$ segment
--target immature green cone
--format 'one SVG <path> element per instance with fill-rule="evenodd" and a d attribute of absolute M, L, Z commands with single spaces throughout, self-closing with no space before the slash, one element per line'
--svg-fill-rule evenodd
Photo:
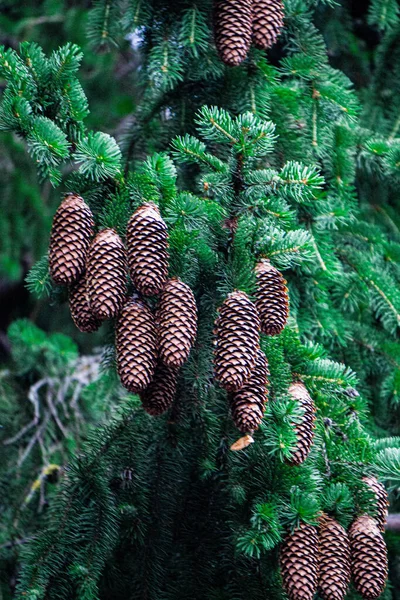
<path fill-rule="evenodd" d="M 133 299 L 126 303 L 119 315 L 116 328 L 117 369 L 122 385 L 132 393 L 138 393 L 144 390 L 151 382 L 157 361 L 157 337 L 155 319 L 153 314 L 148 306 L 139 300 Z"/>
<path fill-rule="evenodd" d="M 145 391 L 140 396 L 144 410 L 149 414 L 153 416 L 158 416 L 167 410 L 172 404 L 174 400 L 176 391 L 178 374 L 179 370 L 175 368 L 171 368 L 167 366 L 160 361 L 158 361 L 152 381 Z"/>
<path fill-rule="evenodd" d="M 260 317 L 261 327 L 261 331 L 268 335 L 277 335 L 282 331 L 286 324 L 289 312 L 289 306 L 288 291 L 286 286 L 286 282 L 281 273 L 267 260 L 263 259 L 257 264 L 255 269 L 257 282 L 256 299 L 256 306 Z"/>
<path fill-rule="evenodd" d="M 252 5 L 253 16 L 252 31 L 252 40 L 255 46 L 260 49 L 268 49 L 275 43 L 283 26 L 284 9 L 282 0 L 253 0 Z"/>
<path fill-rule="evenodd" d="M 349 530 L 349 536 L 351 548 L 352 564 L 352 575 L 356 589 L 365 600 L 373 600 L 379 597 L 385 588 L 388 572 L 388 567 L 387 550 L 384 540 L 375 520 L 367 515 L 361 515 L 354 521 Z"/>
<path fill-rule="evenodd" d="M 249 50 L 251 44 L 252 26 L 252 4 L 251 0 L 215 0 L 214 7 L 214 32 L 215 42 L 219 56 L 224 63 L 229 66 L 237 66 L 245 59 Z"/>
<path fill-rule="evenodd" d="M 91 210 L 81 197 L 74 194 L 68 194 L 64 199 L 55 214 L 51 230 L 49 250 L 49 266 L 51 277 L 56 283 L 65 285 L 73 283 L 79 279 L 85 269 L 87 251 L 94 232 L 94 222 Z"/>
<path fill-rule="evenodd" d="M 216 380 L 228 391 L 232 392 L 240 390 L 245 383 L 250 377 L 254 367 L 259 346 L 259 335 L 260 321 L 255 306 L 244 292 L 235 291 L 226 298 L 219 310 L 219 315 L 215 324 L 214 372 Z"/>
<path fill-rule="evenodd" d="M 107 319 L 117 316 L 125 301 L 127 281 L 127 268 L 125 248 L 119 235 L 112 229 L 103 229 L 93 240 L 88 252 L 87 271 L 87 286 L 91 310 L 95 316 L 101 319 Z"/>
<path fill-rule="evenodd" d="M 69 305 L 72 318 L 76 326 L 80 331 L 88 333 L 96 331 L 101 326 L 101 320 L 94 316 L 90 307 L 87 290 L 86 275 L 83 275 L 77 282 L 70 287 L 69 292 Z"/>
<path fill-rule="evenodd" d="M 307 457 L 311 448 L 314 435 L 315 421 L 315 405 L 304 384 L 300 382 L 296 382 L 290 386 L 288 392 L 292 397 L 293 399 L 297 400 L 304 412 L 295 426 L 297 441 L 296 449 L 292 454 L 291 458 L 287 460 L 288 463 L 294 465 L 300 465 Z"/>
<path fill-rule="evenodd" d="M 385 488 L 374 476 L 363 477 L 363 481 L 370 487 L 376 498 L 377 512 L 375 519 L 381 532 L 384 532 L 387 519 L 389 502 L 388 499 L 388 495 Z"/>
<path fill-rule="evenodd" d="M 197 311 L 196 302 L 192 291 L 190 287 L 177 278 L 172 278 L 164 286 L 161 294 L 157 312 L 158 333 L 159 347 L 159 357 L 166 366 L 178 368 L 184 364 L 188 357 L 195 340 L 197 331 Z"/>
<path fill-rule="evenodd" d="M 317 588 L 318 554 L 318 533 L 316 527 L 301 522 L 301 526 L 292 533 L 287 535 L 282 545 L 280 556 L 280 562 L 281 574 L 283 581 L 283 586 L 290 600 L 312 600 Z"/>
<path fill-rule="evenodd" d="M 169 261 L 168 246 L 168 232 L 167 227 L 160 215 L 158 207 L 152 203 L 146 203 L 137 209 L 129 220 L 126 237 L 129 269 L 133 285 L 140 292 L 146 296 L 157 295 L 161 290 L 167 278 Z"/>
<path fill-rule="evenodd" d="M 324 600 L 341 600 L 345 597 L 350 580 L 351 572 L 351 565 L 350 544 L 347 532 L 339 523 L 332 518 L 324 514 L 319 520 L 319 541 L 318 564 L 318 585 L 319 593 Z"/>
<path fill-rule="evenodd" d="M 262 351 L 258 348 L 256 359 L 256 363 L 250 377 L 240 390 L 233 394 L 230 402 L 232 417 L 237 428 L 244 434 L 252 434 L 258 427 L 262 420 L 268 396 L 268 379 L 269 373 L 267 359 Z"/>

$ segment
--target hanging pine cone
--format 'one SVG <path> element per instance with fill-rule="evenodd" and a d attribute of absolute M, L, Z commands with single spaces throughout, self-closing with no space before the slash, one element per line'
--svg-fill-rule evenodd
<path fill-rule="evenodd" d="M 256 306 L 259 313 L 261 324 L 261 331 L 268 335 L 277 335 L 282 331 L 286 324 L 289 312 L 289 308 L 288 291 L 286 286 L 286 282 L 281 273 L 267 260 L 265 258 L 257 264 L 255 269 L 257 282 L 256 301 Z"/>
<path fill-rule="evenodd" d="M 260 49 L 268 49 L 275 43 L 283 26 L 284 9 L 282 0 L 253 0 L 252 5 L 253 16 L 252 31 L 252 39 L 255 46 Z"/>
<path fill-rule="evenodd" d="M 216 0 L 214 8 L 214 33 L 215 41 L 218 53 L 222 61 L 229 66 L 237 66 L 245 59 L 249 50 L 251 44 L 252 26 L 252 7 L 251 0 Z"/>
<path fill-rule="evenodd" d="M 373 600 L 380 596 L 385 586 L 388 572 L 388 567 L 387 550 L 384 540 L 374 519 L 366 515 L 361 515 L 354 521 L 349 530 L 349 536 L 351 548 L 352 562 L 352 574 L 355 586 L 357 590 L 365 600 Z"/>
<path fill-rule="evenodd" d="M 159 356 L 163 363 L 168 366 L 177 368 L 183 365 L 187 359 L 195 340 L 197 329 L 197 311 L 196 302 L 192 291 L 190 287 L 177 278 L 172 278 L 164 286 L 160 298 L 157 313 L 159 348 Z"/>
<path fill-rule="evenodd" d="M 288 392 L 292 397 L 293 399 L 297 400 L 300 406 L 304 411 L 303 415 L 300 418 L 299 423 L 295 425 L 295 429 L 297 440 L 296 448 L 291 457 L 287 462 L 292 465 L 298 465 L 302 464 L 309 454 L 313 439 L 315 424 L 315 405 L 306 388 L 303 383 L 297 382 L 290 385 Z"/>
<path fill-rule="evenodd" d="M 312 600 L 317 586 L 318 554 L 318 534 L 317 530 L 314 526 L 302 523 L 292 534 L 287 535 L 282 546 L 280 556 L 280 565 L 284 588 L 290 600 Z"/>
<path fill-rule="evenodd" d="M 240 390 L 244 384 L 249 378 L 254 367 L 259 343 L 259 318 L 255 306 L 244 292 L 235 291 L 226 298 L 219 310 L 219 315 L 215 324 L 215 332 L 216 336 L 214 352 L 214 365 L 215 377 L 222 387 L 231 392 Z"/>
<path fill-rule="evenodd" d="M 95 316 L 102 319 L 115 317 L 124 304 L 126 292 L 127 269 L 125 248 L 119 235 L 112 229 L 105 229 L 97 234 L 89 249 L 87 267 L 87 287 L 91 309 Z"/>
<path fill-rule="evenodd" d="M 158 361 L 152 381 L 146 390 L 141 395 L 141 400 L 145 411 L 152 416 L 158 416 L 167 410 L 172 404 L 175 396 L 177 384 L 177 379 L 179 370 L 175 368 L 171 368 Z"/>
<path fill-rule="evenodd" d="M 388 495 L 385 488 L 376 478 L 372 476 L 363 477 L 363 481 L 368 485 L 374 494 L 376 498 L 376 502 L 377 512 L 375 519 L 381 532 L 384 532 L 387 519 L 389 502 L 388 499 Z"/>
<path fill-rule="evenodd" d="M 101 320 L 97 319 L 93 314 L 90 307 L 87 291 L 86 275 L 83 275 L 77 282 L 70 287 L 69 292 L 69 305 L 72 318 L 76 326 L 80 331 L 88 333 L 96 331 L 101 326 Z"/>
<path fill-rule="evenodd" d="M 267 359 L 262 351 L 258 349 L 254 368 L 248 380 L 238 392 L 234 393 L 231 399 L 231 412 L 236 427 L 244 434 L 252 434 L 258 427 L 261 422 L 263 416 L 268 395 L 268 379 L 269 373 Z"/>
<path fill-rule="evenodd" d="M 81 197 L 74 194 L 68 194 L 62 202 L 55 214 L 51 230 L 49 250 L 49 266 L 52 279 L 59 284 L 70 284 L 78 280 L 80 276 L 85 270 L 86 256 L 89 245 L 94 232 L 94 220 L 90 209 Z"/>
<path fill-rule="evenodd" d="M 168 234 L 167 227 L 160 215 L 158 207 L 152 203 L 146 203 L 134 212 L 128 224 L 126 240 L 127 241 L 128 263 L 132 282 L 136 289 L 144 295 L 149 296 L 157 295 L 161 290 L 167 278 L 169 258 L 168 249 Z"/>
<path fill-rule="evenodd" d="M 131 299 L 123 308 L 119 315 L 116 330 L 117 369 L 122 385 L 132 393 L 139 393 L 149 386 L 153 376 L 157 359 L 157 337 L 155 320 L 153 314 L 148 306 L 139 300 Z"/>
<path fill-rule="evenodd" d="M 325 600 L 342 600 L 345 596 L 350 581 L 351 569 L 350 543 L 347 533 L 343 527 L 335 520 L 324 514 L 319 521 L 318 586 L 321 597 Z"/>

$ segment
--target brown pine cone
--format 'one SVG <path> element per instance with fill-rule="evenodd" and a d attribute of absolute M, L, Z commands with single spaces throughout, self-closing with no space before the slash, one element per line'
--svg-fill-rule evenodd
<path fill-rule="evenodd" d="M 297 382 L 290 385 L 288 392 L 292 397 L 294 399 L 298 401 L 304 412 L 295 428 L 297 439 L 297 446 L 291 457 L 287 462 L 292 465 L 301 465 L 307 457 L 310 451 L 314 435 L 315 421 L 315 405 L 304 384 L 300 382 Z"/>
<path fill-rule="evenodd" d="M 384 486 L 373 476 L 363 477 L 363 481 L 368 485 L 374 494 L 376 498 L 376 503 L 377 513 L 375 519 L 381 532 L 384 532 L 388 514 L 388 505 L 389 507 L 388 495 Z"/>
<path fill-rule="evenodd" d="M 178 368 L 184 364 L 188 357 L 195 340 L 197 331 L 197 311 L 196 302 L 192 291 L 190 287 L 177 278 L 172 278 L 164 286 L 161 294 L 157 312 L 158 333 L 159 345 L 159 357 L 166 366 Z"/>
<path fill-rule="evenodd" d="M 159 294 L 167 278 L 169 261 L 168 246 L 168 232 L 167 227 L 160 215 L 158 207 L 152 203 L 146 203 L 137 209 L 133 214 L 128 224 L 126 240 L 127 242 L 128 262 L 132 283 L 139 292 L 146 296 L 151 296 Z"/>
<path fill-rule="evenodd" d="M 346 531 L 337 521 L 324 514 L 319 520 L 319 546 L 318 561 L 319 565 L 318 574 L 318 586 L 321 597 L 325 600 L 341 600 L 345 597 L 350 580 L 351 570 L 350 542 Z"/>
<path fill-rule="evenodd" d="M 254 367 L 259 346 L 259 335 L 260 321 L 255 306 L 244 292 L 235 291 L 226 298 L 219 310 L 219 315 L 215 324 L 215 332 L 216 336 L 214 352 L 214 363 L 215 377 L 222 387 L 231 392 L 240 390 L 245 383 L 250 377 Z"/>
<path fill-rule="evenodd" d="M 132 393 L 142 392 L 151 382 L 157 361 L 157 336 L 154 316 L 149 307 L 139 300 L 133 299 L 126 303 L 119 315 L 116 328 L 117 369 L 122 385 Z"/>
<path fill-rule="evenodd" d="M 257 282 L 256 301 L 256 306 L 259 313 L 261 324 L 261 331 L 268 335 L 277 335 L 282 331 L 286 324 L 289 312 L 289 306 L 288 291 L 286 286 L 286 282 L 282 275 L 267 259 L 264 259 L 257 264 L 255 269 Z"/>
<path fill-rule="evenodd" d="M 167 410 L 173 403 L 176 391 L 178 374 L 179 370 L 175 368 L 171 368 L 158 361 L 152 382 L 150 384 L 146 390 L 140 396 L 144 410 L 149 414 L 153 416 L 158 416 Z"/>
<path fill-rule="evenodd" d="M 96 331 L 101 326 L 101 320 L 97 319 L 93 314 L 90 307 L 87 291 L 86 276 L 84 273 L 77 282 L 70 287 L 69 292 L 69 305 L 72 318 L 76 326 L 80 331 L 88 333 Z"/>
<path fill-rule="evenodd" d="M 89 248 L 87 264 L 87 287 L 91 309 L 95 316 L 101 319 L 107 319 L 117 316 L 125 301 L 127 282 L 127 266 L 125 249 L 122 241 L 118 234 L 112 229 L 105 229 L 98 233 Z"/>
<path fill-rule="evenodd" d="M 268 396 L 268 379 L 269 373 L 267 359 L 262 351 L 258 348 L 256 359 L 256 363 L 250 377 L 240 390 L 233 394 L 230 402 L 232 416 L 236 427 L 244 434 L 252 434 L 258 427 L 262 420 Z"/>
<path fill-rule="evenodd" d="M 216 0 L 214 4 L 214 32 L 215 42 L 219 56 L 224 63 L 229 66 L 237 66 L 245 59 L 249 50 L 251 44 L 252 26 L 252 5 L 251 0 Z"/>
<path fill-rule="evenodd" d="M 317 530 L 314 526 L 303 523 L 291 534 L 287 535 L 282 545 L 280 556 L 280 565 L 283 582 L 283 586 L 290 600 L 312 600 L 317 588 L 318 554 L 318 534 Z"/>
<path fill-rule="evenodd" d="M 64 199 L 55 214 L 51 230 L 49 250 L 49 268 L 52 279 L 58 284 L 71 284 L 78 280 L 85 270 L 86 256 L 90 241 L 94 233 L 94 222 L 91 210 L 81 197 L 74 194 L 68 194 Z"/>
<path fill-rule="evenodd" d="M 379 597 L 385 588 L 388 572 L 388 563 L 386 546 L 384 540 L 374 519 L 366 515 L 361 515 L 354 521 L 349 530 L 349 536 L 351 548 L 352 564 L 352 574 L 355 586 L 357 590 L 365 600 L 373 600 Z"/>
<path fill-rule="evenodd" d="M 268 49 L 275 43 L 283 26 L 284 9 L 282 0 L 253 0 L 252 5 L 253 17 L 252 30 L 252 39 L 255 46 L 260 49 Z"/>

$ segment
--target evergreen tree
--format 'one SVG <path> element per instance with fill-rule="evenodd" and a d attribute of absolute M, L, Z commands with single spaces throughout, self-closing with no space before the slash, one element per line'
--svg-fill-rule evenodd
<path fill-rule="evenodd" d="M 73 320 L 82 328 L 79 311 L 86 310 L 94 320 L 112 317 L 104 337 L 117 340 L 107 346 L 102 375 L 91 392 L 105 394 L 115 408 L 106 423 L 89 434 L 84 449 L 70 459 L 59 490 L 50 505 L 46 526 L 23 550 L 17 598 L 55 598 L 282 598 L 284 587 L 290 599 L 312 597 L 317 587 L 318 563 L 330 565 L 330 557 L 318 557 L 318 537 L 343 536 L 367 550 L 367 561 L 356 560 L 350 597 L 378 597 L 385 583 L 385 548 L 379 531 L 383 502 L 370 482 L 374 476 L 392 487 L 398 487 L 400 446 L 396 416 L 387 436 L 384 430 L 397 410 L 399 349 L 396 340 L 400 320 L 398 219 L 396 212 L 398 135 L 396 82 L 386 83 L 384 73 L 398 69 L 398 3 L 373 1 L 365 18 L 380 38 L 374 42 L 375 69 L 368 62 L 362 36 L 354 32 L 347 3 L 286 0 L 280 41 L 267 53 L 260 48 L 260 22 L 251 48 L 252 15 L 247 2 L 219 2 L 215 12 L 211 2 L 99 1 L 89 10 L 87 28 L 91 52 L 132 53 L 141 69 L 135 83 L 138 102 L 124 129 L 110 135 L 88 120 L 89 103 L 78 76 L 83 54 L 71 41 L 46 53 L 36 42 L 23 42 L 18 49 L 1 48 L 0 73 L 5 82 L 0 115 L 0 128 L 21 139 L 36 165 L 40 179 L 74 196 L 74 213 L 68 213 L 71 195 L 63 202 L 54 221 L 50 249 L 50 274 L 46 255 L 33 267 L 27 279 L 31 293 L 58 302 L 66 301 L 65 283 L 84 287 L 69 291 Z M 338 574 L 347 584 L 346 557 L 336 557 Z M 326 578 L 318 584 L 323 598 L 332 583 Z M 272 39 L 282 23 L 274 12 Z M 363 81 L 350 82 L 356 69 L 363 73 Z M 116 371 L 130 392 L 123 393 Z M 370 410 L 380 428 L 377 437 Z M 377 575 L 368 580 L 373 565 Z"/>

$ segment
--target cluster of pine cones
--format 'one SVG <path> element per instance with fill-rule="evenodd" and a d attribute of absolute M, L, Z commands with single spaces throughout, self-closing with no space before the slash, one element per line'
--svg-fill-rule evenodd
<path fill-rule="evenodd" d="M 320 517 L 318 527 L 303 523 L 292 533 L 286 536 L 281 549 L 280 561 L 283 584 L 290 600 L 312 600 L 317 589 L 324 600 L 344 600 L 351 577 L 357 590 L 365 600 L 374 600 L 380 596 L 385 586 L 388 566 L 386 546 L 382 534 L 386 520 L 388 503 L 386 489 L 373 477 L 365 477 L 364 480 L 376 497 L 377 507 L 377 515 L 375 519 L 365 514 L 356 518 L 347 532 L 337 521 L 325 514 Z"/>
<path fill-rule="evenodd" d="M 246 58 L 252 42 L 258 49 L 268 49 L 275 43 L 283 24 L 284 13 L 282 0 L 216 0 L 214 10 L 214 33 L 217 50 L 222 61 L 229 66 L 237 66 Z"/>
<path fill-rule="evenodd" d="M 226 298 L 219 310 L 219 314 L 215 323 L 214 374 L 221 386 L 228 391 L 232 416 L 236 426 L 241 432 L 249 436 L 257 429 L 262 419 L 268 394 L 268 379 L 269 373 L 267 360 L 259 345 L 260 330 L 268 335 L 275 335 L 281 332 L 285 325 L 288 317 L 288 296 L 286 282 L 281 273 L 265 258 L 256 265 L 257 290 L 255 305 L 243 291 L 235 291 Z"/>
<path fill-rule="evenodd" d="M 68 194 L 62 202 L 55 215 L 50 238 L 49 261 L 50 273 L 55 283 L 69 286 L 69 304 L 72 317 L 77 327 L 84 332 L 95 332 L 105 319 L 116 318 L 116 333 L 117 367 L 121 382 L 131 393 L 139 393 L 144 407 L 149 414 L 158 415 L 168 409 L 174 399 L 179 369 L 187 359 L 196 336 L 197 326 L 197 311 L 195 299 L 191 288 L 177 278 L 168 279 L 169 254 L 168 249 L 168 231 L 156 205 L 152 203 L 145 203 L 135 211 L 129 220 L 126 236 L 126 248 L 117 231 L 107 228 L 94 235 L 95 223 L 90 209 L 83 199 L 75 194 Z M 155 315 L 144 297 L 158 297 Z M 128 271 L 135 290 L 134 294 L 128 297 Z"/>

